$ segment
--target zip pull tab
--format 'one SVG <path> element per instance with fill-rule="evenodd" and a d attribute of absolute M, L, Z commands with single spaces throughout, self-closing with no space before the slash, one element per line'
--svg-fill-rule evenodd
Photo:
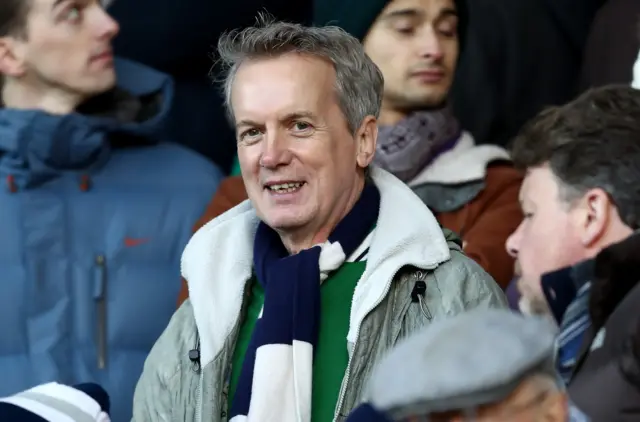
<path fill-rule="evenodd" d="M 411 293 L 412 303 L 419 303 L 420 308 L 421 312 L 425 318 L 431 321 L 433 317 L 426 303 L 426 288 L 427 290 L 426 282 L 422 279 L 424 274 L 420 270 L 416 276 L 417 280 L 415 282 L 414 287 Z"/>
<path fill-rule="evenodd" d="M 106 271 L 106 263 L 104 255 L 98 255 L 95 262 L 97 267 L 96 278 L 94 285 L 94 290 L 93 294 L 96 306 L 96 337 L 97 365 L 98 369 L 105 369 L 106 365 L 107 343 L 107 333 L 106 326 L 107 322 L 106 307 L 107 282 Z"/>

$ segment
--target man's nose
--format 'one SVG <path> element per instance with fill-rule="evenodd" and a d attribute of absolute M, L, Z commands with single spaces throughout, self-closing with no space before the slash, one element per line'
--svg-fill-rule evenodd
<path fill-rule="evenodd" d="M 120 28 L 118 23 L 105 11 L 101 8 L 99 19 L 99 34 L 100 38 L 104 38 L 111 39 L 115 37 L 119 32 Z"/>
<path fill-rule="evenodd" d="M 424 34 L 418 38 L 417 42 L 419 43 L 419 50 L 421 57 L 428 58 L 435 61 L 442 59 L 444 54 L 441 41 L 436 32 L 434 28 L 430 28 L 425 30 Z"/>
<path fill-rule="evenodd" d="M 286 140 L 280 135 L 276 134 L 271 135 L 267 134 L 263 144 L 263 150 L 260 159 L 260 166 L 267 168 L 275 168 L 279 166 L 288 164 L 291 160 L 291 153 L 288 148 Z"/>
<path fill-rule="evenodd" d="M 519 227 L 516 231 L 511 234 L 507 239 L 505 243 L 505 247 L 508 254 L 513 258 L 517 258 L 519 247 L 518 236 L 519 238 Z"/>

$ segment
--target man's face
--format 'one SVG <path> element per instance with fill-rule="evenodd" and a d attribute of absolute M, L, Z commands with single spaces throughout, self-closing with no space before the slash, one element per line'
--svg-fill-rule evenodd
<path fill-rule="evenodd" d="M 532 380 L 525 380 L 506 398 L 499 402 L 481 407 L 475 410 L 473 417 L 467 417 L 461 412 L 452 412 L 430 415 L 429 422 L 549 422 L 568 422 L 568 408 L 566 394 L 546 385 L 541 386 Z M 406 422 L 413 422 L 411 418 Z M 419 422 L 416 417 L 414 422 Z"/>
<path fill-rule="evenodd" d="M 553 271 L 575 264 L 585 258 L 586 253 L 580 238 L 573 210 L 563 201 L 557 179 L 547 166 L 533 168 L 528 172 L 521 187 L 520 198 L 524 218 L 521 224 L 506 242 L 507 251 L 517 259 L 521 275 L 518 282 L 518 287 L 522 297 L 520 305 L 523 312 L 531 314 L 547 314 L 549 310 L 540 283 L 541 275 Z"/>
<path fill-rule="evenodd" d="M 280 57 L 245 62 L 240 66 L 232 85 L 231 102 L 236 124 L 239 162 L 248 195 L 259 216 L 269 226 L 279 231 L 316 230 L 336 220 L 336 214 L 342 213 L 357 187 L 363 183 L 363 168 L 370 163 L 375 147 L 375 121 L 373 117 L 366 119 L 356 136 L 351 134 L 338 102 L 335 87 L 335 71 L 330 63 L 321 59 L 292 53 Z"/>
<path fill-rule="evenodd" d="M 385 82 L 384 103 L 387 109 L 407 111 L 439 106 L 446 98 L 453 80 L 458 55 L 457 14 L 453 0 L 393 0 L 387 5 L 371 28 L 364 41 L 364 46 L 367 53 L 383 72 Z"/>
<path fill-rule="evenodd" d="M 117 23 L 107 15 L 97 0 L 32 0 L 24 37 L 13 37 L 3 39 L 3 46 L 11 55 L 3 54 L 3 66 L 5 73 L 30 85 L 33 90 L 44 92 L 50 89 L 56 89 L 74 96 L 86 98 L 103 92 L 113 87 L 115 83 L 115 75 L 111 42 L 119 29 Z"/>

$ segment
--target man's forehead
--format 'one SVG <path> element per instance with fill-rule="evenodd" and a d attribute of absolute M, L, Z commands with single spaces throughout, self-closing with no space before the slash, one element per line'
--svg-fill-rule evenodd
<path fill-rule="evenodd" d="M 317 113 L 321 107 L 334 98 L 333 84 L 335 76 L 331 67 L 331 73 L 324 73 L 327 69 L 326 64 L 321 61 L 309 61 L 305 58 L 287 57 L 276 58 L 243 63 L 239 68 L 232 85 L 231 102 L 237 120 L 249 119 L 259 121 L 265 121 L 274 118 L 281 119 L 285 116 L 297 113 Z"/>
<path fill-rule="evenodd" d="M 34 10 L 44 11 L 45 10 L 50 10 L 54 8 L 57 4 L 59 0 L 31 0 L 31 9 Z"/>
<path fill-rule="evenodd" d="M 538 197 L 544 196 L 545 198 L 554 196 L 557 191 L 557 183 L 550 168 L 546 165 L 538 167 L 531 168 L 526 171 L 524 179 L 522 183 L 519 195 L 519 199 L 521 203 L 528 201 L 533 201 Z"/>

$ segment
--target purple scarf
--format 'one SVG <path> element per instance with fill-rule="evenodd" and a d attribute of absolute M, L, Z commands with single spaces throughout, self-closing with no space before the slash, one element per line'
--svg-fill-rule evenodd
<path fill-rule="evenodd" d="M 451 108 L 447 106 L 441 109 L 415 112 L 393 126 L 384 126 L 379 128 L 377 147 L 374 163 L 393 174 L 405 183 L 411 181 L 439 155 L 455 146 L 461 134 L 461 129 L 459 123 L 452 113 Z"/>

